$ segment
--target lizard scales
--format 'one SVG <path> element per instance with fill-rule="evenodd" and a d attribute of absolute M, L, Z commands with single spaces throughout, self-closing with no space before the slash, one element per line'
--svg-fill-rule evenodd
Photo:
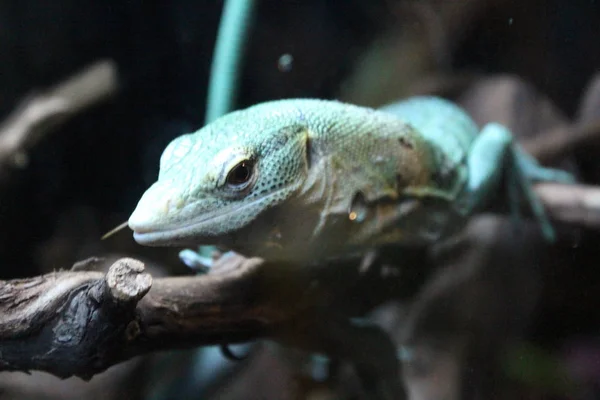
<path fill-rule="evenodd" d="M 267 102 L 225 115 L 194 133 L 181 136 L 168 145 L 161 158 L 158 181 L 147 190 L 128 221 L 137 242 L 150 246 L 217 244 L 249 256 L 300 262 L 349 254 L 388 243 L 429 244 L 460 229 L 469 215 L 483 206 L 499 185 L 503 169 L 511 173 L 542 224 L 548 224 L 539 203 L 530 190 L 528 179 L 569 180 L 567 173 L 542 167 L 512 144 L 512 134 L 496 123 L 485 127 L 480 136 L 477 126 L 465 112 L 451 102 L 433 97 L 418 97 L 376 110 L 329 100 L 295 99 Z"/>

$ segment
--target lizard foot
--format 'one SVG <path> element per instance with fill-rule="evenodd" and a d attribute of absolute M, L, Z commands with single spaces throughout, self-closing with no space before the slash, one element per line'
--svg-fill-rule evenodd
<path fill-rule="evenodd" d="M 512 133 L 505 127 L 496 123 L 489 123 L 484 127 L 471 148 L 468 158 L 469 172 L 470 208 L 475 209 L 482 205 L 494 189 L 503 175 L 506 179 L 509 205 L 514 221 L 520 219 L 519 207 L 522 199 L 526 202 L 538 223 L 545 239 L 550 242 L 554 242 L 556 235 L 540 199 L 533 190 L 532 181 L 549 181 L 565 183 L 570 183 L 575 181 L 574 177 L 567 172 L 556 169 L 542 167 L 538 162 L 515 143 Z"/>

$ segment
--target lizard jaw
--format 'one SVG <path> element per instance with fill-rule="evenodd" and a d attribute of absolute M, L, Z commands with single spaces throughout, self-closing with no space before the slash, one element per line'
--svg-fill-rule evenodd
<path fill-rule="evenodd" d="M 168 223 L 157 221 L 153 218 L 146 218 L 146 216 L 154 216 L 154 213 L 133 213 L 128 222 L 130 227 L 133 231 L 134 240 L 141 245 L 150 246 L 181 246 L 205 244 L 209 245 L 226 243 L 231 235 L 249 224 L 259 216 L 263 210 L 273 206 L 276 200 L 285 189 L 281 189 L 277 191 L 264 196 L 243 205 L 225 207 L 217 211 L 203 213 L 186 221 L 179 221 Z"/>
<path fill-rule="evenodd" d="M 186 233 L 187 229 L 182 228 L 181 228 L 162 231 L 133 232 L 133 238 L 138 244 L 151 247 L 174 246 L 196 246 L 200 243 L 208 245 L 215 244 L 217 243 L 213 243 L 215 236 L 212 241 L 210 236 L 206 236 L 197 239 L 193 239 Z"/>

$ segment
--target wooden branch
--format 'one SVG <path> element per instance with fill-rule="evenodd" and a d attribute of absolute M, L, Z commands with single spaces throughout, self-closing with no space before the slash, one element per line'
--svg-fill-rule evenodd
<path fill-rule="evenodd" d="M 60 377 L 78 376 L 87 379 L 111 366 L 129 358 L 152 351 L 249 340 L 262 335 L 282 318 L 277 308 L 256 291 L 265 289 L 256 283 L 260 276 L 258 267 L 263 261 L 238 257 L 227 259 L 231 272 L 223 276 L 179 277 L 152 279 L 140 261 L 124 258 L 114 263 L 106 275 L 96 271 L 62 271 L 28 279 L 0 282 L 0 370 L 43 370 Z"/>
<path fill-rule="evenodd" d="M 32 146 L 45 135 L 62 123 L 92 106 L 104 101 L 115 94 L 118 90 L 116 65 L 111 61 L 102 61 L 92 65 L 63 82 L 44 92 L 26 98 L 0 126 L 0 168 L 11 166 L 23 167 L 27 163 L 26 150 Z"/>
<path fill-rule="evenodd" d="M 87 379 L 117 363 L 152 351 L 239 342 L 268 337 L 311 351 L 317 351 L 352 362 L 364 379 L 382 381 L 376 388 L 393 396 L 384 398 L 400 398 L 401 389 L 397 380 L 398 372 L 394 345 L 379 328 L 362 324 L 354 325 L 345 316 L 344 305 L 335 305 L 335 315 L 328 312 L 325 307 L 334 299 L 341 299 L 340 290 L 352 289 L 351 298 L 360 299 L 366 287 L 355 285 L 360 268 L 350 268 L 341 262 L 315 269 L 273 265 L 256 258 L 250 259 L 235 254 L 221 257 L 207 275 L 153 279 L 145 273 L 142 262 L 128 258 L 120 259 L 111 266 L 106 275 L 93 271 L 63 271 L 29 279 L 0 282 L 0 371 L 15 371 L 42 370 L 60 377 L 76 376 Z M 310 284 L 315 270 L 319 278 L 319 285 Z M 341 270 L 345 279 L 339 279 Z M 373 284 L 366 278 L 367 286 Z"/>
<path fill-rule="evenodd" d="M 554 220 L 569 224 L 582 226 L 593 229 L 600 229 L 600 187 L 585 185 L 569 185 L 553 183 L 540 183 L 535 186 L 535 191 L 541 198 L 545 206 L 548 213 Z"/>
<path fill-rule="evenodd" d="M 538 134 L 534 137 L 523 141 L 523 147 L 538 160 L 544 163 L 551 163 L 567 156 L 574 151 L 589 145 L 600 142 L 600 122 L 599 120 L 579 125 L 575 124 L 564 127 L 555 128 Z"/>

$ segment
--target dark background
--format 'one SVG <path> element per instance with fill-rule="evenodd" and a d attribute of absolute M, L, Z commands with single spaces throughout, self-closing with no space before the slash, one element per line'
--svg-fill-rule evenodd
<path fill-rule="evenodd" d="M 0 120 L 4 119 L 25 97 L 61 81 L 99 59 L 113 59 L 118 67 L 120 91 L 116 97 L 68 121 L 30 150 L 28 167 L 13 170 L 0 189 L 0 279 L 30 276 L 69 266 L 75 261 L 94 254 L 112 252 L 163 257 L 177 264 L 173 250 L 148 250 L 134 244 L 126 232 L 113 241 L 99 242 L 100 235 L 127 218 L 144 189 L 156 178 L 161 151 L 172 138 L 202 127 L 212 53 L 222 5 L 222 1 L 15 0 L 0 1 Z M 600 67 L 600 4 L 593 0 L 394 1 L 390 0 L 263 0 L 258 7 L 243 68 L 238 108 L 270 99 L 290 97 L 338 98 L 374 106 L 414 93 L 418 78 L 503 74 L 518 76 L 546 95 L 569 119 L 576 116 L 583 90 Z M 559 326 L 572 335 L 596 330 L 596 316 L 571 314 L 572 319 Z M 598 170 L 592 148 L 582 162 L 589 183 L 594 183 Z M 286 52 L 294 56 L 293 68 L 288 72 L 278 69 L 278 58 Z M 579 260 L 594 257 L 594 249 L 586 248 L 577 255 Z M 561 286 L 559 290 L 579 290 L 575 271 L 569 287 Z M 581 275 L 582 281 L 598 277 L 593 270 Z M 577 310 L 577 304 L 567 304 L 567 308 Z M 383 49 L 379 56 L 372 54 L 377 48 Z"/>

